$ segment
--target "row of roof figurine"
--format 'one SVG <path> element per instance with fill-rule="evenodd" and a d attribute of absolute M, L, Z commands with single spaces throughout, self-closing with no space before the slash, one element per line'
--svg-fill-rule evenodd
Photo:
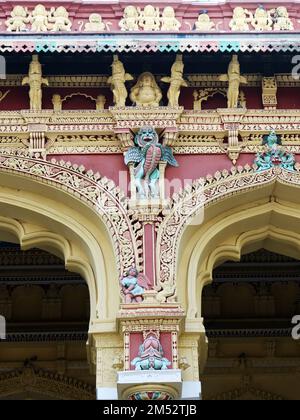
<path fill-rule="evenodd" d="M 72 22 L 65 7 L 62 6 L 48 10 L 43 4 L 38 4 L 31 12 L 25 7 L 19 5 L 15 6 L 5 24 L 8 32 L 21 32 L 29 30 L 28 25 L 31 25 L 30 30 L 33 32 L 65 32 L 72 31 Z M 175 32 L 181 30 L 183 23 L 176 16 L 174 8 L 169 6 L 165 7 L 162 11 L 157 7 L 148 4 L 143 10 L 138 7 L 130 5 L 125 8 L 123 17 L 119 23 L 120 31 L 166 31 Z M 253 27 L 255 31 L 289 31 L 294 30 L 294 25 L 290 18 L 286 7 L 280 7 L 270 10 L 266 10 L 263 6 L 259 6 L 254 13 L 241 7 L 236 7 L 233 12 L 233 16 L 229 24 L 231 30 L 237 32 L 250 31 Z M 113 22 L 104 22 L 101 15 L 97 13 L 92 13 L 89 17 L 88 23 L 79 22 L 79 31 L 90 32 L 97 32 L 110 31 Z M 216 23 L 212 21 L 207 11 L 203 9 L 193 27 L 189 22 L 185 22 L 188 29 L 205 32 L 219 30 L 220 26 L 223 22 Z"/>

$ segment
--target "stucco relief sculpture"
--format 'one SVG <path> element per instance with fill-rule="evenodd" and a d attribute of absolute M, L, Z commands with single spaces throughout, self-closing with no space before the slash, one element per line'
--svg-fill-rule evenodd
<path fill-rule="evenodd" d="M 47 11 L 44 5 L 40 4 L 36 6 L 32 12 L 30 20 L 32 25 L 31 26 L 31 31 L 36 32 L 47 32 L 49 29 L 49 22 L 48 20 L 51 15 L 51 13 L 47 12 Z"/>
<path fill-rule="evenodd" d="M 124 296 L 125 302 L 126 304 L 135 303 L 140 303 L 144 300 L 143 296 L 146 290 L 150 289 L 151 285 L 149 279 L 144 275 L 138 272 L 137 268 L 131 267 L 128 271 L 124 277 L 120 280 L 121 285 L 121 289 Z"/>
<path fill-rule="evenodd" d="M 195 29 L 198 31 L 203 32 L 207 32 L 211 31 L 215 29 L 215 24 L 211 19 L 207 12 L 205 11 L 203 11 L 203 12 L 199 14 L 198 19 L 195 23 Z"/>
<path fill-rule="evenodd" d="M 105 108 L 106 101 L 106 97 L 103 95 L 99 95 L 96 100 L 96 110 L 104 110 Z"/>
<path fill-rule="evenodd" d="M 148 72 L 144 72 L 146 73 L 141 74 L 135 86 L 131 90 L 130 98 L 133 103 L 137 106 L 144 107 L 158 107 L 162 98 L 162 93 L 155 79 L 154 75 Z"/>
<path fill-rule="evenodd" d="M 277 31 L 290 31 L 294 30 L 294 26 L 290 18 L 289 19 L 289 14 L 287 8 L 282 6 L 277 8 L 274 12 L 274 30 Z"/>
<path fill-rule="evenodd" d="M 32 56 L 32 62 L 30 63 L 29 72 L 28 76 L 23 79 L 22 85 L 29 85 L 30 89 L 29 91 L 30 103 L 30 109 L 36 111 L 40 111 L 42 108 L 42 85 L 49 85 L 48 79 L 42 77 L 42 69 L 37 55 Z"/>
<path fill-rule="evenodd" d="M 161 24 L 160 15 L 160 10 L 151 5 L 147 5 L 144 9 L 144 10 L 140 12 L 139 22 L 139 26 L 145 31 L 159 31 L 160 29 Z"/>
<path fill-rule="evenodd" d="M 228 73 L 219 77 L 219 81 L 228 81 L 227 101 L 228 99 L 228 108 L 237 108 L 239 104 L 240 84 L 242 83 L 246 84 L 247 82 L 246 78 L 240 74 L 240 66 L 237 55 L 233 55 L 232 59 L 229 65 Z"/>
<path fill-rule="evenodd" d="M 233 17 L 229 24 L 229 28 L 230 27 L 232 31 L 241 32 L 248 31 L 249 29 L 249 23 L 252 22 L 253 18 L 253 14 L 248 10 L 241 7 L 236 7 L 233 12 Z"/>
<path fill-rule="evenodd" d="M 159 339 L 160 337 L 159 332 L 153 331 L 149 331 L 144 333 L 144 340 L 143 344 L 139 348 L 138 357 L 132 360 L 131 365 L 137 370 L 166 370 L 172 364 L 168 359 L 164 357 L 164 351 Z"/>
<path fill-rule="evenodd" d="M 15 6 L 12 11 L 11 13 L 11 17 L 6 20 L 5 24 L 7 28 L 7 31 L 12 32 L 19 32 L 26 31 L 26 25 L 30 22 L 30 18 L 28 13 L 28 9 L 23 7 L 24 6 Z"/>
<path fill-rule="evenodd" d="M 94 13 L 89 16 L 89 20 L 86 24 L 85 22 L 84 31 L 85 32 L 101 32 L 106 30 L 107 29 L 107 25 L 103 22 L 102 17 L 100 14 Z"/>
<path fill-rule="evenodd" d="M 61 6 L 56 9 L 52 9 L 51 12 L 51 18 L 48 20 L 53 23 L 52 27 L 52 31 L 55 32 L 66 32 L 71 31 L 72 23 L 70 19 L 69 18 L 69 14 L 65 8 L 65 7 Z"/>
<path fill-rule="evenodd" d="M 119 59 L 117 55 L 115 55 L 113 60 L 112 69 L 112 76 L 108 80 L 108 84 L 110 84 L 113 93 L 114 101 L 114 105 L 117 107 L 125 107 L 128 94 L 125 84 L 128 80 L 129 81 L 133 80 L 133 78 L 130 74 L 126 73 L 123 63 Z"/>
<path fill-rule="evenodd" d="M 57 94 L 55 94 L 52 96 L 52 100 L 53 108 L 54 112 L 60 112 L 62 109 L 62 100 L 61 95 Z"/>
<path fill-rule="evenodd" d="M 181 27 L 181 23 L 179 21 L 176 17 L 175 11 L 173 7 L 168 6 L 163 10 L 161 19 L 162 25 L 161 30 L 164 31 L 179 31 Z"/>
<path fill-rule="evenodd" d="M 138 133 L 135 138 L 135 144 L 136 146 L 129 149 L 125 156 L 125 165 L 133 164 L 135 165 L 134 174 L 139 198 L 145 199 L 150 197 L 157 198 L 159 197 L 159 190 L 158 181 L 160 177 L 160 173 L 158 167 L 160 161 L 166 162 L 171 165 L 177 167 L 178 164 L 173 155 L 172 148 L 159 144 L 159 136 L 153 127 L 143 127 Z"/>
<path fill-rule="evenodd" d="M 272 131 L 263 142 L 265 148 L 263 152 L 257 154 L 254 162 L 258 172 L 270 169 L 277 166 L 290 171 L 295 171 L 295 157 L 292 153 L 288 153 L 281 145 L 281 141 L 280 140 L 274 131 Z"/>
<path fill-rule="evenodd" d="M 139 29 L 139 12 L 137 8 L 133 6 L 127 6 L 124 11 L 124 13 L 123 18 L 119 21 L 119 26 L 122 31 L 138 31 Z"/>
<path fill-rule="evenodd" d="M 184 66 L 183 59 L 182 55 L 177 55 L 176 60 L 172 67 L 171 72 L 171 77 L 166 77 L 162 78 L 162 81 L 170 84 L 170 87 L 168 93 L 169 107 L 179 107 L 179 99 L 182 86 L 183 87 L 188 87 L 188 83 L 183 79 Z"/>
<path fill-rule="evenodd" d="M 270 11 L 267 11 L 263 6 L 259 6 L 256 10 L 252 21 L 251 22 L 252 25 L 256 31 L 272 31 L 273 21 Z"/>

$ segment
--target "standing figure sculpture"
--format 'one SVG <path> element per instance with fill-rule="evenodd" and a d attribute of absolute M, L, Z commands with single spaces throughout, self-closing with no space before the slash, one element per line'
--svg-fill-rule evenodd
<path fill-rule="evenodd" d="M 160 13 L 159 8 L 156 8 L 151 5 L 147 5 L 144 9 L 145 10 L 140 12 L 139 24 L 143 29 L 145 31 L 159 31 L 161 26 L 161 24 Z"/>
<path fill-rule="evenodd" d="M 160 161 L 166 162 L 171 165 L 177 167 L 178 164 L 173 155 L 172 148 L 159 144 L 159 138 L 157 133 L 153 127 L 143 127 L 138 133 L 135 138 L 135 142 L 136 146 L 129 149 L 125 156 L 125 165 L 134 164 L 135 166 L 134 172 L 136 185 L 137 187 L 139 198 L 143 199 L 151 197 L 154 198 L 159 198 L 159 193 L 158 182 L 160 175 L 158 167 Z"/>
<path fill-rule="evenodd" d="M 182 55 L 177 55 L 176 60 L 172 67 L 171 72 L 171 77 L 165 77 L 160 80 L 166 83 L 170 83 L 170 87 L 168 93 L 169 106 L 174 108 L 179 106 L 179 96 L 180 98 L 181 87 L 188 87 L 188 83 L 183 79 L 184 65 Z"/>
<path fill-rule="evenodd" d="M 220 76 L 219 79 L 221 81 L 227 81 L 229 85 L 227 93 L 228 104 L 228 108 L 238 108 L 239 92 L 240 84 L 242 83 L 247 84 L 247 79 L 240 74 L 240 66 L 237 55 L 233 55 L 232 59 L 229 65 L 228 73 Z"/>
<path fill-rule="evenodd" d="M 22 85 L 29 85 L 30 89 L 29 91 L 30 105 L 30 109 L 34 111 L 40 111 L 42 108 L 42 85 L 50 86 L 47 79 L 42 77 L 42 70 L 38 55 L 33 55 L 32 60 L 29 67 L 29 74 L 22 81 Z"/>
<path fill-rule="evenodd" d="M 125 304 L 136 303 L 141 303 L 143 300 L 143 295 L 151 286 L 149 279 L 144 275 L 138 272 L 136 268 L 133 267 L 128 270 L 126 274 L 120 281 L 122 291 L 125 298 Z"/>
<path fill-rule="evenodd" d="M 112 66 L 112 76 L 108 80 L 108 85 L 110 83 L 114 98 L 114 105 L 117 107 L 125 107 L 128 94 L 125 84 L 128 80 L 129 81 L 133 80 L 133 77 L 125 71 L 123 63 L 119 59 L 115 54 L 114 59 Z"/>
<path fill-rule="evenodd" d="M 173 7 L 167 6 L 163 11 L 161 20 L 162 24 L 161 31 L 179 31 L 181 27 L 181 23 L 180 22 L 176 17 L 175 11 Z"/>

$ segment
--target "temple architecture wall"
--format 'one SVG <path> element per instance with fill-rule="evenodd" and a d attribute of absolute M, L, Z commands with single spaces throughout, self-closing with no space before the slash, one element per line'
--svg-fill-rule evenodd
<path fill-rule="evenodd" d="M 299 308 L 300 187 L 300 9 L 297 1 L 223 2 L 155 1 L 132 0 L 94 3 L 46 0 L 39 2 L 0 2 L 0 256 L 4 267 L 0 273 L 0 315 L 7 318 L 7 339 L 0 342 L 0 398 L 56 398 L 125 400 L 222 399 L 300 399 L 293 372 L 299 372 L 300 358 L 298 341 L 292 338 L 292 320 Z M 29 251 L 32 265 L 23 276 L 20 268 Z M 25 305 L 18 311 L 18 301 Z"/>

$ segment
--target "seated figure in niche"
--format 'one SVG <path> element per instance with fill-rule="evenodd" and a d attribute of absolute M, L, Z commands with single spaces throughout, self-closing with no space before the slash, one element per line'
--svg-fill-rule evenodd
<path fill-rule="evenodd" d="M 132 88 L 130 98 L 133 103 L 137 106 L 144 107 L 158 107 L 162 98 L 162 92 L 158 86 L 154 76 L 148 72 L 144 72 L 139 78 L 135 86 Z"/>

